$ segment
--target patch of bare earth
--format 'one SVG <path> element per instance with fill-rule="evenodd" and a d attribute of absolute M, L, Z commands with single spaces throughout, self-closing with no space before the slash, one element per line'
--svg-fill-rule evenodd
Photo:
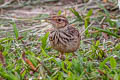
<path fill-rule="evenodd" d="M 64 5 L 63 6 L 62 2 L 57 2 L 41 4 L 33 5 L 24 6 L 24 7 L 16 9 L 1 9 L 0 22 L 0 38 L 1 38 L 8 35 L 8 34 L 13 33 L 13 25 L 11 23 L 12 21 L 16 21 L 15 22 L 20 33 L 28 31 L 35 32 L 35 34 L 38 33 L 42 33 L 50 27 L 46 22 L 42 21 L 44 19 L 45 15 L 53 14 L 57 14 L 60 9 L 64 15 L 65 13 L 67 17 L 68 16 L 73 16 L 71 17 L 75 16 L 70 12 L 69 8 L 70 8 L 74 7 L 80 14 L 84 14 L 88 11 L 86 10 L 94 9 L 93 12 L 95 15 L 97 11 L 98 8 L 99 10 L 98 4 L 97 6 L 93 0 L 91 3 L 91 0 L 89 1 L 88 2 L 79 4 L 73 3 L 72 2 Z M 42 15 L 43 17 L 41 20 Z M 78 0 L 79 2 L 81 1 L 79 0 Z M 104 4 L 102 5 L 107 5 L 105 4 Z M 86 7 L 87 5 L 87 9 Z M 9 32 L 11 33 L 8 33 Z"/>

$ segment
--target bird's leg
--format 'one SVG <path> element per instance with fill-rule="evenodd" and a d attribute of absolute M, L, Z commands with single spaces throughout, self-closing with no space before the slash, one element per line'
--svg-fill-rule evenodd
<path fill-rule="evenodd" d="M 65 58 L 64 53 L 61 52 L 59 57 L 60 59 L 65 60 Z"/>
<path fill-rule="evenodd" d="M 77 56 L 76 55 L 73 51 L 73 56 Z"/>
<path fill-rule="evenodd" d="M 73 51 L 73 57 L 76 58 L 77 56 Z"/>

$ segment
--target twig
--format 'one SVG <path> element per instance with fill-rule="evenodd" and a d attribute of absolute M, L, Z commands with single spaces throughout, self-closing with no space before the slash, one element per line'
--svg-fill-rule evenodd
<path fill-rule="evenodd" d="M 101 20 L 99 24 L 102 25 L 102 24 L 106 18 L 107 17 L 103 17 L 103 19 Z"/>
<path fill-rule="evenodd" d="M 40 62 L 44 68 L 46 71 L 47 69 L 48 74 L 52 74 L 49 70 L 44 64 L 43 62 Z"/>
<path fill-rule="evenodd" d="M 37 58 L 38 61 L 44 68 L 48 73 L 48 74 L 52 74 L 49 70 L 44 64 L 43 62 L 42 62 L 38 59 Z"/>
<path fill-rule="evenodd" d="M 5 7 L 14 1 L 16 0 L 11 0 L 1 5 L 0 8 Z"/>
<path fill-rule="evenodd" d="M 13 6 L 13 5 L 0 6 L 0 8 L 7 9 L 14 9 L 21 8 L 28 5 L 33 5 L 40 4 L 41 2 L 41 4 L 46 2 L 50 2 L 49 1 L 39 0 L 35 1 L 29 1 L 26 3 Z M 57 0 L 53 0 L 51 1 L 55 1 Z M 11 0 L 13 1 L 15 0 Z"/>

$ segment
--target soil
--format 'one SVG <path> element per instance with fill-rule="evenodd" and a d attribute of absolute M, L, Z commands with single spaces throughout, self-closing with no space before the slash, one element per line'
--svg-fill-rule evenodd
<path fill-rule="evenodd" d="M 51 27 L 50 25 L 45 22 L 44 23 L 44 18 L 48 17 L 48 15 L 53 14 L 58 14 L 59 11 L 61 11 L 63 15 L 68 16 L 74 17 L 73 13 L 71 12 L 70 12 L 69 8 L 75 8 L 80 14 L 84 14 L 88 11 L 86 10 L 94 9 L 93 13 L 95 14 L 98 8 L 98 5 L 94 4 L 94 1 L 91 2 L 91 0 L 84 2 L 83 2 L 79 0 L 76 2 L 73 1 L 75 0 L 70 0 L 68 3 L 67 0 L 63 1 L 64 0 L 59 1 L 43 2 L 38 4 L 34 4 L 25 6 L 18 6 L 25 3 L 23 2 L 13 2 L 15 3 L 11 2 L 9 5 L 5 5 L 9 0 L 8 1 L 3 3 L 0 7 L 1 11 L 0 18 L 0 38 L 7 36 L 8 36 L 8 35 L 13 33 L 13 24 L 12 26 L 11 22 L 15 22 L 16 24 L 16 26 L 20 33 L 27 32 L 25 31 L 31 32 L 35 32 L 41 34 L 45 32 L 45 31 Z M 88 7 L 87 9 L 83 9 L 87 6 Z M 21 1 L 23 0 L 19 0 Z M 82 10 L 84 11 L 81 11 Z"/>

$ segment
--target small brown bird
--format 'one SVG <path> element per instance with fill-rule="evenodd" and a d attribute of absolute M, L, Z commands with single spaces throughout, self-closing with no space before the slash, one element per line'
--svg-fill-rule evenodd
<path fill-rule="evenodd" d="M 62 16 L 58 16 L 54 15 L 55 16 L 52 16 L 46 20 L 49 22 L 53 25 L 54 29 L 50 32 L 49 39 L 50 43 L 52 48 L 59 51 L 61 54 L 60 53 L 60 58 L 61 58 L 65 57 L 62 55 L 65 53 L 75 52 L 79 47 L 80 43 L 80 34 L 78 30 L 70 25 L 66 17 Z"/>

